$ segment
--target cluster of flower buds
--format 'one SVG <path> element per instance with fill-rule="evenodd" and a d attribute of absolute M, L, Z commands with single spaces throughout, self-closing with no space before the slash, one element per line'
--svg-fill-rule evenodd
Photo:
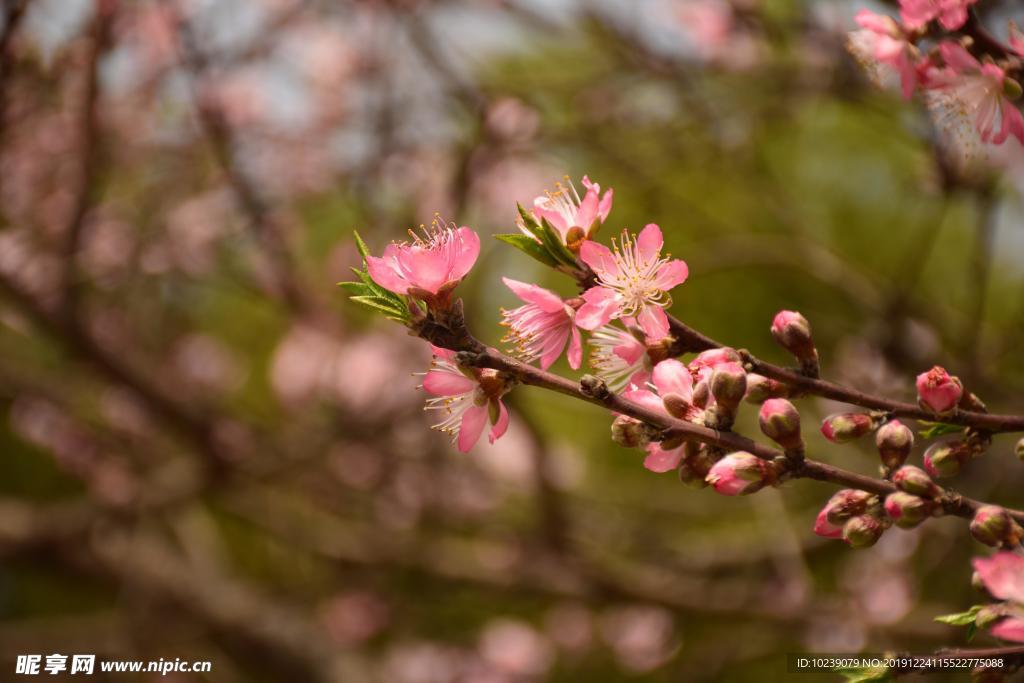
<path fill-rule="evenodd" d="M 880 418 L 876 415 L 864 413 L 840 413 L 831 415 L 825 418 L 821 427 L 821 433 L 830 441 L 837 443 L 846 443 L 859 438 L 877 429 L 880 423 Z"/>
<path fill-rule="evenodd" d="M 978 508 L 970 524 L 970 531 L 976 540 L 990 546 L 1012 548 L 1018 546 L 1024 536 L 1024 530 L 1010 515 L 1004 508 L 994 505 L 985 505 Z"/>
<path fill-rule="evenodd" d="M 819 373 L 819 363 L 818 354 L 813 341 L 809 322 L 799 312 L 783 310 L 776 314 L 771 325 L 771 333 L 777 343 L 792 354 L 798 360 L 802 372 L 806 375 L 812 377 L 817 377 Z"/>
<path fill-rule="evenodd" d="M 727 455 L 712 466 L 706 477 L 707 483 L 711 484 L 717 492 L 726 495 L 748 495 L 776 482 L 778 474 L 777 468 L 774 463 L 744 451 L 739 451 Z"/>
<path fill-rule="evenodd" d="M 887 517 L 878 496 L 864 491 L 853 489 L 845 489 L 834 494 L 818 514 L 814 529 L 816 534 L 829 538 L 842 538 L 850 547 L 861 548 L 874 545 L 891 522 Z"/>
<path fill-rule="evenodd" d="M 912 450 L 914 442 L 913 431 L 898 420 L 892 419 L 877 430 L 875 439 L 885 476 L 888 476 L 905 463 Z"/>

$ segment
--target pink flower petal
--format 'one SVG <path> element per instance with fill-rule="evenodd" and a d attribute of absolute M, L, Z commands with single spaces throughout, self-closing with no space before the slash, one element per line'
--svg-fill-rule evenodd
<path fill-rule="evenodd" d="M 458 451 L 465 453 L 469 451 L 476 443 L 479 439 L 482 433 L 487 420 L 487 408 L 484 406 L 473 406 L 465 411 L 460 425 L 457 442 Z"/>
<path fill-rule="evenodd" d="M 456 355 L 455 351 L 447 349 L 430 344 L 433 355 L 442 360 L 454 361 Z"/>
<path fill-rule="evenodd" d="M 643 466 L 650 471 L 658 473 L 663 473 L 671 471 L 677 468 L 682 460 L 684 451 L 683 447 L 679 447 L 671 450 L 665 450 L 661 448 L 660 444 L 653 443 L 646 448 L 648 453 L 643 462 Z"/>
<path fill-rule="evenodd" d="M 998 599 L 1024 603 L 1024 558 L 1009 552 L 1001 552 L 989 558 L 977 558 L 972 562 L 988 592 Z"/>
<path fill-rule="evenodd" d="M 693 381 L 692 376 L 687 367 L 679 361 L 674 359 L 668 359 L 658 363 L 653 370 L 653 381 L 658 390 L 660 395 L 664 396 L 670 393 L 678 394 L 689 402 L 692 397 L 692 387 Z"/>
<path fill-rule="evenodd" d="M 371 256 L 366 256 L 367 270 L 372 280 L 382 287 L 390 291 L 400 295 L 406 294 L 410 284 L 400 276 L 393 268 L 390 259 Z"/>
<path fill-rule="evenodd" d="M 499 413 L 499 417 L 491 429 L 488 442 L 492 444 L 506 432 L 510 421 L 510 415 L 504 403 L 498 398 Z"/>
<path fill-rule="evenodd" d="M 610 187 L 605 193 L 601 199 L 598 211 L 598 216 L 601 222 L 604 222 L 609 214 L 612 207 L 613 197 L 613 191 Z"/>
<path fill-rule="evenodd" d="M 662 291 L 667 291 L 685 282 L 688 276 L 688 266 L 683 260 L 671 260 L 660 268 L 657 275 L 656 284 Z"/>
<path fill-rule="evenodd" d="M 624 392 L 622 396 L 627 400 L 659 413 L 666 413 L 664 406 L 660 397 L 648 390 L 644 389 L 631 389 Z"/>
<path fill-rule="evenodd" d="M 649 341 L 656 341 L 668 336 L 670 329 L 666 313 L 661 307 L 654 305 L 646 305 L 641 311 L 637 319 L 640 326 Z"/>
<path fill-rule="evenodd" d="M 989 631 L 992 635 L 1003 640 L 1018 642 L 1024 642 L 1024 619 L 1017 617 L 1010 617 L 1001 621 Z"/>
<path fill-rule="evenodd" d="M 586 192 L 576 213 L 576 225 L 584 230 L 588 230 L 594 221 L 597 219 L 599 206 L 599 196 L 598 198 L 599 187 L 595 186 L 591 186 Z"/>
<path fill-rule="evenodd" d="M 587 330 L 593 330 L 606 324 L 615 316 L 619 308 L 619 304 L 615 292 L 603 287 L 592 287 L 583 294 L 584 304 L 577 310 L 575 318 L 577 326 Z M 584 247 L 590 243 L 585 241 Z"/>
<path fill-rule="evenodd" d="M 474 390 L 476 385 L 474 381 L 463 375 L 444 370 L 433 369 L 424 376 L 423 385 L 424 390 L 435 396 L 452 396 L 466 393 Z"/>
<path fill-rule="evenodd" d="M 557 312 L 563 310 L 565 306 L 561 297 L 552 292 L 537 285 L 526 283 L 503 277 L 504 284 L 524 302 L 535 304 L 542 310 L 549 313 Z"/>
<path fill-rule="evenodd" d="M 580 251 L 580 258 L 587 265 L 599 276 L 613 277 L 619 274 L 619 268 L 615 261 L 612 252 L 604 245 L 587 239 L 582 245 Z"/>
<path fill-rule="evenodd" d="M 970 54 L 963 46 L 958 43 L 949 41 L 945 41 L 939 44 L 940 53 L 944 61 L 948 66 L 961 73 L 980 70 L 981 66 L 977 59 Z"/>
<path fill-rule="evenodd" d="M 400 267 L 410 284 L 435 294 L 450 279 L 451 265 L 448 254 L 443 249 L 429 248 L 416 243 L 400 249 L 397 259 Z"/>
<path fill-rule="evenodd" d="M 650 223 L 640 233 L 637 239 L 637 249 L 641 261 L 648 262 L 658 258 L 663 244 L 663 237 L 660 229 L 656 224 Z"/>
<path fill-rule="evenodd" d="M 581 336 L 578 328 L 574 325 L 571 330 L 571 337 L 567 357 L 570 367 L 574 370 L 578 369 L 581 365 L 582 355 L 582 349 Z"/>
<path fill-rule="evenodd" d="M 463 226 L 458 229 L 456 234 L 458 242 L 457 251 L 449 275 L 448 280 L 461 280 L 466 276 L 477 260 L 480 248 L 479 236 L 470 228 Z"/>
<path fill-rule="evenodd" d="M 565 325 L 548 333 L 546 343 L 540 359 L 540 365 L 542 369 L 547 370 L 559 357 L 564 349 L 570 333 L 570 325 Z"/>

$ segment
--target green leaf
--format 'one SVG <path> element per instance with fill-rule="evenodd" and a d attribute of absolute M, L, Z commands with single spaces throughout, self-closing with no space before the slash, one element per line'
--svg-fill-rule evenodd
<path fill-rule="evenodd" d="M 495 238 L 512 246 L 550 267 L 554 267 L 560 264 L 548 251 L 543 245 L 532 238 L 526 235 L 519 233 L 513 233 L 511 234 L 500 234 L 494 235 Z"/>
<path fill-rule="evenodd" d="M 954 425 L 938 422 L 921 421 L 920 424 L 926 427 L 918 431 L 921 437 L 930 439 L 940 436 L 962 432 L 965 428 L 962 426 Z"/>
<path fill-rule="evenodd" d="M 892 675 L 889 669 L 883 665 L 883 666 L 868 667 L 864 666 L 860 667 L 836 667 L 834 671 L 853 683 L 859 683 L 871 681 L 878 682 L 888 681 L 892 680 Z"/>
<path fill-rule="evenodd" d="M 404 310 L 405 304 L 403 299 L 396 294 L 382 287 L 372 280 L 367 271 L 357 269 L 353 267 L 351 270 L 369 289 L 369 293 L 376 297 L 387 299 L 397 308 Z"/>
<path fill-rule="evenodd" d="M 972 621 L 967 627 L 966 638 L 968 642 L 972 641 L 977 632 L 978 628 L 977 623 Z"/>
<path fill-rule="evenodd" d="M 934 618 L 935 621 L 946 624 L 959 626 L 973 624 L 978 613 L 985 605 L 976 605 L 964 612 L 939 616 Z"/>
<path fill-rule="evenodd" d="M 373 290 L 363 282 L 338 282 L 338 286 L 347 291 L 354 296 L 365 296 L 373 294 Z"/>
<path fill-rule="evenodd" d="M 560 235 L 546 219 L 542 219 L 539 237 L 547 248 L 548 252 L 557 260 L 565 265 L 576 267 L 577 263 L 575 255 L 563 244 Z"/>
<path fill-rule="evenodd" d="M 400 318 L 403 322 L 408 320 L 408 315 L 405 310 L 394 307 L 390 301 L 381 297 L 369 296 L 351 296 L 351 300 L 384 313 L 389 316 Z"/>
<path fill-rule="evenodd" d="M 367 246 L 360 236 L 357 231 L 353 231 L 354 238 L 358 249 L 363 258 L 366 259 L 369 254 L 369 250 Z"/>
<path fill-rule="evenodd" d="M 526 228 L 539 238 L 541 237 L 539 232 L 541 227 L 534 216 L 529 212 L 520 204 L 517 201 L 517 208 L 520 216 Z"/>

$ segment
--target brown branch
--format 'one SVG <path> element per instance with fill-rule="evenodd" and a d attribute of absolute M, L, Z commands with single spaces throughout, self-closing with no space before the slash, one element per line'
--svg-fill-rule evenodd
<path fill-rule="evenodd" d="M 71 214 L 63 233 L 65 238 L 63 260 L 62 286 L 64 315 L 71 317 L 78 316 L 80 287 L 78 265 L 78 256 L 86 215 L 92 203 L 100 152 L 99 139 L 98 104 L 100 85 L 100 62 L 108 47 L 113 16 L 101 6 L 97 10 L 92 31 L 92 43 L 85 67 L 86 79 L 79 115 L 79 143 L 81 147 L 79 157 L 79 175 Z"/>
<path fill-rule="evenodd" d="M 861 474 L 821 462 L 808 459 L 801 461 L 787 460 L 783 452 L 729 431 L 721 431 L 675 418 L 630 401 L 608 390 L 602 381 L 592 378 L 577 382 L 547 372 L 507 356 L 492 348 L 486 348 L 466 330 L 456 307 L 456 313 L 445 323 L 429 317 L 426 324 L 420 323 L 416 331 L 420 336 L 436 345 L 460 352 L 459 361 L 463 365 L 494 369 L 505 373 L 520 383 L 539 387 L 585 401 L 634 418 L 663 430 L 665 436 L 682 436 L 729 451 L 745 451 L 763 459 L 784 463 L 787 477 L 814 479 L 885 496 L 897 490 L 891 482 Z M 971 519 L 977 509 L 987 504 L 946 491 L 938 499 L 945 514 Z M 1007 509 L 1008 514 L 1024 524 L 1024 511 Z"/>
<path fill-rule="evenodd" d="M 1024 431 L 1024 416 L 991 414 L 960 410 L 949 415 L 937 416 L 915 404 L 895 401 L 820 379 L 808 377 L 796 371 L 766 362 L 744 351 L 743 356 L 751 371 L 779 381 L 807 393 L 875 410 L 881 410 L 896 416 L 928 421 L 939 421 L 996 432 Z M 721 343 L 691 328 L 673 316 L 669 316 L 671 331 L 676 340 L 671 350 L 674 355 L 723 347 Z"/>

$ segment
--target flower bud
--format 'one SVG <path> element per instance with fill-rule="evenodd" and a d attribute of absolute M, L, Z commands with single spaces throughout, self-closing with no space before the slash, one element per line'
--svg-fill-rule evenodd
<path fill-rule="evenodd" d="M 774 398 L 786 398 L 790 393 L 788 386 L 776 380 L 754 373 L 747 373 L 747 389 L 744 400 L 753 404 L 760 404 L 769 399 Z"/>
<path fill-rule="evenodd" d="M 815 375 L 818 367 L 818 355 L 813 342 L 810 326 L 807 320 L 797 311 L 779 311 L 773 320 L 771 328 L 772 335 L 778 344 L 795 356 L 800 361 L 802 369 L 807 370 L 813 369 Z"/>
<path fill-rule="evenodd" d="M 970 452 L 963 441 L 954 440 L 952 441 L 938 442 L 931 445 L 925 452 L 923 460 L 925 468 L 930 475 L 935 478 L 948 478 L 956 476 L 970 458 Z"/>
<path fill-rule="evenodd" d="M 762 432 L 771 439 L 787 450 L 802 449 L 804 444 L 801 434 L 800 415 L 792 403 L 785 399 L 779 398 L 765 400 L 759 412 L 759 422 Z"/>
<path fill-rule="evenodd" d="M 643 447 L 650 443 L 650 434 L 647 425 L 637 419 L 624 415 L 619 415 L 614 420 L 611 427 L 611 435 L 614 442 L 624 447 L 631 448 Z"/>
<path fill-rule="evenodd" d="M 882 463 L 887 468 L 891 470 L 903 466 L 913 447 L 914 439 L 912 430 L 897 420 L 891 420 L 876 431 L 876 443 Z"/>
<path fill-rule="evenodd" d="M 927 498 L 934 498 L 940 494 L 941 490 L 924 471 L 917 467 L 909 465 L 904 465 L 894 473 L 892 480 L 896 487 L 902 491 Z"/>
<path fill-rule="evenodd" d="M 1015 453 L 1018 459 L 1024 462 L 1024 438 L 1021 438 L 1016 444 L 1015 449 Z"/>
<path fill-rule="evenodd" d="M 746 373 L 742 365 L 736 362 L 727 362 L 717 365 L 713 370 L 710 381 L 710 391 L 715 398 L 716 402 L 729 406 L 734 410 L 742 400 L 746 392 Z"/>
<path fill-rule="evenodd" d="M 834 524 L 828 520 L 828 509 L 826 505 L 819 513 L 816 519 L 813 531 L 816 535 L 828 538 L 842 538 L 842 526 Z"/>
<path fill-rule="evenodd" d="M 896 525 L 902 528 L 914 528 L 930 516 L 932 507 L 932 502 L 905 492 L 899 491 L 888 496 L 885 500 L 885 508 L 886 512 Z"/>
<path fill-rule="evenodd" d="M 856 489 L 845 489 L 837 492 L 831 497 L 823 509 L 829 523 L 838 526 L 852 517 L 864 514 L 872 504 L 876 502 L 874 495 L 868 492 Z"/>
<path fill-rule="evenodd" d="M 884 532 L 884 524 L 874 516 L 866 515 L 861 515 L 850 519 L 843 525 L 843 538 L 852 548 L 865 548 L 874 545 Z"/>
<path fill-rule="evenodd" d="M 975 617 L 975 625 L 979 628 L 986 629 L 1000 619 L 1007 616 L 1007 608 L 1005 604 L 991 604 L 983 607 L 977 613 Z"/>
<path fill-rule="evenodd" d="M 746 495 L 756 492 L 774 480 L 775 473 L 770 463 L 747 452 L 739 451 L 726 456 L 712 466 L 705 480 L 712 485 L 718 493 L 725 495 Z"/>
<path fill-rule="evenodd" d="M 963 388 L 959 379 L 948 374 L 946 370 L 939 366 L 935 366 L 930 370 L 917 376 L 916 383 L 919 403 L 925 408 L 937 414 L 942 414 L 950 412 L 955 409 L 963 394 Z"/>
<path fill-rule="evenodd" d="M 977 510 L 970 524 L 970 530 L 975 539 L 982 543 L 990 546 L 997 547 L 1007 540 L 1013 530 L 1014 522 L 1005 509 L 999 506 L 991 505 L 984 505 Z"/>
<path fill-rule="evenodd" d="M 877 426 L 877 420 L 867 414 L 861 413 L 841 413 L 827 416 L 822 424 L 821 433 L 829 440 L 836 443 L 845 443 L 856 439 L 874 430 Z"/>

